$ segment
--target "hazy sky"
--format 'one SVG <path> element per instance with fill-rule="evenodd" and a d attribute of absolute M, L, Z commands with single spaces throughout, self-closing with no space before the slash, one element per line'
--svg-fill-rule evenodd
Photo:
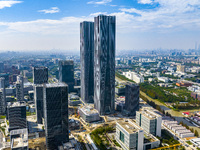
<path fill-rule="evenodd" d="M 93 18 L 99 14 L 116 15 L 117 19 L 117 37 L 116 44 L 118 50 L 126 49 L 130 50 L 166 48 L 179 49 L 187 49 L 195 47 L 195 42 L 200 43 L 200 0 L 0 0 L 0 50 L 48 50 L 52 49 L 73 50 L 79 50 L 79 32 L 80 21 L 93 21 Z"/>

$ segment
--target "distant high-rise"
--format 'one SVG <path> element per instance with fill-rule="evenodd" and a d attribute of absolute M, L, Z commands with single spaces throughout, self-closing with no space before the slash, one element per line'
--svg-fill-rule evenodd
<path fill-rule="evenodd" d="M 38 124 L 42 124 L 42 118 L 44 118 L 43 105 L 43 85 L 41 84 L 36 84 L 38 85 L 34 85 L 34 96 L 36 111 L 37 122 Z"/>
<path fill-rule="evenodd" d="M 5 87 L 8 87 L 9 85 L 9 74 L 4 73 L 0 73 L 0 77 L 6 78 L 5 79 Z"/>
<path fill-rule="evenodd" d="M 34 84 L 39 84 L 48 83 L 48 68 L 46 67 L 34 67 L 33 70 L 33 80 Z"/>
<path fill-rule="evenodd" d="M 5 82 L 5 78 L 1 77 L 3 78 L 0 78 L 0 114 L 5 114 L 6 112 L 6 105 L 7 105 L 6 101 L 6 97 Z"/>
<path fill-rule="evenodd" d="M 185 65 L 180 64 L 178 65 L 177 66 L 177 71 L 179 72 L 183 72 L 184 74 L 185 70 Z"/>
<path fill-rule="evenodd" d="M 44 105 L 44 114 L 46 141 L 46 145 L 48 150 L 53 150 L 58 148 L 58 146 L 65 142 L 69 140 L 68 121 L 68 88 L 66 84 L 62 83 L 57 83 L 53 84 L 48 84 L 44 85 L 43 89 Z"/>
<path fill-rule="evenodd" d="M 19 102 L 15 102 L 15 103 L 8 105 L 8 110 L 7 114 L 8 112 L 9 127 L 9 131 L 12 130 L 18 129 L 22 129 L 27 128 L 26 113 L 26 105 L 23 104 Z"/>
<path fill-rule="evenodd" d="M 80 25 L 80 48 L 81 66 L 81 98 L 84 102 L 89 103 L 93 103 L 94 101 L 94 22 L 82 22 Z"/>
<path fill-rule="evenodd" d="M 97 17 L 95 17 L 94 30 L 95 35 L 94 38 L 94 104 L 95 108 L 99 111 L 100 115 L 101 115 L 114 112 L 115 91 L 115 39 L 116 25 L 116 21 L 115 16 L 107 16 L 101 15 Z"/>
<path fill-rule="evenodd" d="M 4 71 L 4 63 L 2 62 L 0 62 L 0 73 L 3 73 Z"/>
<path fill-rule="evenodd" d="M 62 82 L 66 83 L 68 85 L 69 91 L 69 92 L 73 92 L 74 90 L 74 86 L 75 82 L 74 77 L 74 64 L 73 60 L 65 60 L 63 61 L 59 61 L 59 81 Z"/>
<path fill-rule="evenodd" d="M 132 116 L 136 115 L 136 111 L 139 111 L 139 86 L 134 84 L 128 84 L 127 86 L 126 84 L 125 93 L 125 110 L 129 112 L 127 113 Z"/>
<path fill-rule="evenodd" d="M 16 95 L 17 101 L 24 101 L 24 77 L 22 75 L 18 75 L 17 77 L 16 90 Z"/>

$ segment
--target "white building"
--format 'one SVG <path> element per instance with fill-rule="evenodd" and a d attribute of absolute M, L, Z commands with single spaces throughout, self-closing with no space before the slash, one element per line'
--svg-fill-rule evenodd
<path fill-rule="evenodd" d="M 164 127 L 165 126 L 171 130 L 181 138 L 192 137 L 194 137 L 194 133 L 191 132 L 191 131 L 180 125 L 179 126 L 177 121 L 173 121 L 165 120 L 163 122 Z"/>
<path fill-rule="evenodd" d="M 185 65 L 183 65 L 179 64 L 178 66 L 177 64 L 177 71 L 180 72 L 185 72 Z"/>
<path fill-rule="evenodd" d="M 169 78 L 167 77 L 157 77 L 158 81 L 161 81 L 167 83 L 169 80 Z"/>
<path fill-rule="evenodd" d="M 99 114 L 97 110 L 90 106 L 85 105 L 83 106 L 82 106 L 78 108 L 78 112 L 82 119 L 86 122 L 93 122 L 101 120 L 100 119 L 100 118 Z"/>
<path fill-rule="evenodd" d="M 121 146 L 123 150 L 133 150 L 131 149 L 138 150 L 143 150 L 144 140 L 144 133 L 143 129 L 133 122 L 128 120 L 126 121 L 121 121 L 117 122 L 116 127 L 116 140 Z"/>
<path fill-rule="evenodd" d="M 143 83 L 144 81 L 144 77 L 140 75 L 135 72 L 128 71 L 130 72 L 123 72 L 123 75 L 127 78 L 134 81 L 134 82 L 139 83 Z"/>
<path fill-rule="evenodd" d="M 161 130 L 162 116 L 154 112 L 153 109 L 146 107 L 141 110 L 136 112 L 136 121 L 137 125 L 141 126 L 145 131 L 154 135 L 155 136 L 159 136 L 160 138 L 161 134 Z"/>

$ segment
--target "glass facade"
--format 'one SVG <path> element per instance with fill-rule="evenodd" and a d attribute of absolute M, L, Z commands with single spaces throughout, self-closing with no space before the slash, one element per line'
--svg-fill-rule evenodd
<path fill-rule="evenodd" d="M 115 16 L 111 16 L 99 15 L 101 16 L 95 17 L 94 28 L 94 103 L 95 109 L 97 109 L 100 115 L 109 114 L 114 112 L 115 106 L 114 108 L 115 94 L 115 44 L 116 20 Z"/>
<path fill-rule="evenodd" d="M 94 22 L 82 22 L 80 25 L 80 48 L 81 66 L 81 99 L 86 103 L 93 103 L 94 101 Z"/>
<path fill-rule="evenodd" d="M 119 138 L 124 144 L 124 135 L 120 130 L 120 138 Z"/>

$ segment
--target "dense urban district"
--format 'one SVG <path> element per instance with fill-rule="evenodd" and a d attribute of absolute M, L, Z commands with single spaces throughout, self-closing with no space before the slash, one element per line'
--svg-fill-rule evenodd
<path fill-rule="evenodd" d="M 116 20 L 115 16 L 110 16 L 100 15 L 94 18 L 94 22 L 89 22 L 85 21 L 80 24 L 80 53 L 61 52 L 57 51 L 44 53 L 36 52 L 14 52 L 10 51 L 0 53 L 0 130 L 0 149 L 5 150 L 105 150 L 162 150 L 167 149 L 190 150 L 200 150 L 200 144 L 200 49 L 180 50 L 166 50 L 130 51 L 126 50 L 122 51 L 116 51 L 115 41 L 116 35 Z"/>

